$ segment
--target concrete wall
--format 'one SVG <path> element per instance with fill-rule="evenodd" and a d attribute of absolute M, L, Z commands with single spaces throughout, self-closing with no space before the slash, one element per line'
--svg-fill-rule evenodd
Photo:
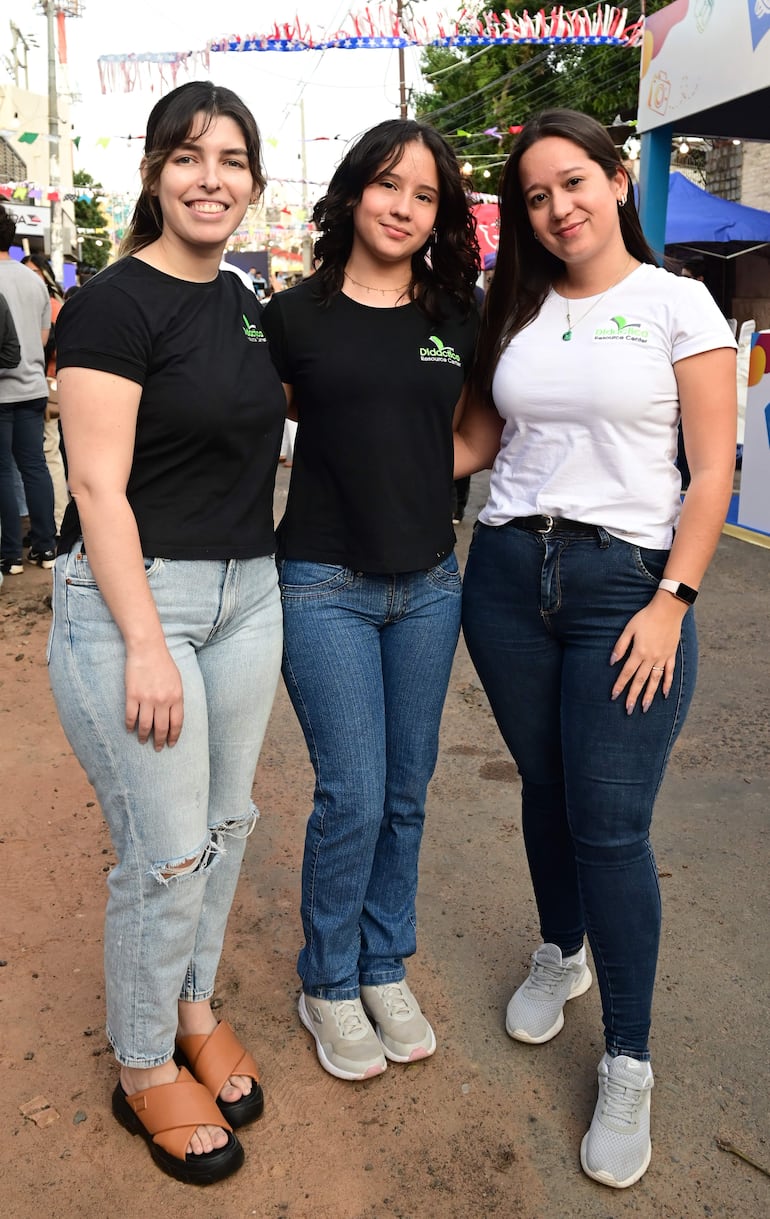
<path fill-rule="evenodd" d="M 746 142 L 743 146 L 744 150 L 741 203 L 770 212 L 770 144 L 764 143 Z"/>

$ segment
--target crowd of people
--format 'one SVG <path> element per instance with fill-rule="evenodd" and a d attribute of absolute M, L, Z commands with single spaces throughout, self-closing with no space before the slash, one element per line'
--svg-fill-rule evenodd
<path fill-rule="evenodd" d="M 415 951 L 419 852 L 450 670 L 461 627 L 503 738 L 521 774 L 524 839 L 543 938 L 504 1015 L 512 1039 L 536 1047 L 560 1033 L 566 1004 L 598 981 L 605 1029 L 596 1106 L 578 1154 L 586 1175 L 615 1189 L 633 1185 L 651 1162 L 649 1024 L 662 912 L 649 831 L 655 798 L 692 695 L 698 658 L 693 605 L 725 518 L 735 455 L 735 340 L 704 285 L 660 268 L 642 233 L 627 172 L 605 128 L 573 110 L 545 111 L 524 124 L 501 176 L 499 252 L 482 267 L 472 215 L 454 152 L 431 126 L 391 119 L 362 134 L 345 155 L 315 210 L 315 274 L 289 288 L 221 271 L 225 243 L 266 186 L 254 117 L 231 90 L 196 81 L 163 96 L 148 119 L 140 195 L 119 258 L 62 307 L 48 266 L 11 261 L 12 220 L 0 216 L 0 352 L 0 503 L 3 571 L 14 575 L 23 561 L 12 461 L 17 463 L 30 511 L 29 561 L 54 568 L 49 674 L 63 729 L 96 791 L 118 858 L 109 876 L 104 938 L 107 1030 L 120 1071 L 111 1102 L 116 1121 L 145 1140 L 158 1167 L 181 1181 L 206 1185 L 236 1172 L 245 1155 L 236 1131 L 260 1118 L 264 1102 L 256 1060 L 229 1024 L 213 1015 L 211 997 L 246 840 L 255 825 L 252 782 L 281 669 L 316 775 L 301 867 L 300 1022 L 312 1036 L 321 1067 L 340 1080 L 359 1081 L 432 1056 L 441 1040 L 405 976 Z M 42 449 L 50 381 L 55 381 L 67 463 L 66 509 L 61 520 Z M 463 582 L 453 547 L 471 473 L 491 468 L 489 495 L 475 528 Z M 273 491 L 286 417 L 298 424 L 286 512 L 274 534 Z M 680 420 L 691 470 L 684 504 L 676 461 Z M 55 310 L 56 378 L 48 337 Z"/>

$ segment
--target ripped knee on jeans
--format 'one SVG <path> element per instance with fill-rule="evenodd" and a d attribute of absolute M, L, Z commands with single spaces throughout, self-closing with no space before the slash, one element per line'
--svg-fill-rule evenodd
<path fill-rule="evenodd" d="M 251 801 L 249 811 L 244 817 L 227 819 L 218 825 L 212 828 L 211 834 L 217 850 L 224 852 L 226 848 L 221 841 L 222 836 L 229 836 L 240 839 L 245 839 L 251 835 L 259 818 L 259 810 Z"/>
<path fill-rule="evenodd" d="M 212 857 L 218 849 L 210 834 L 209 837 L 199 849 L 180 859 L 159 862 L 150 867 L 151 874 L 160 884 L 167 885 L 174 880 L 179 880 L 204 870 L 209 864 Z"/>
<path fill-rule="evenodd" d="M 259 813 L 255 805 L 251 803 L 247 816 L 229 819 L 211 828 L 208 838 L 197 850 L 182 858 L 155 863 L 151 869 L 151 874 L 160 884 L 167 885 L 174 881 L 196 874 L 206 869 L 217 855 L 225 854 L 227 849 L 223 839 L 227 836 L 239 839 L 245 839 L 253 832 Z"/>

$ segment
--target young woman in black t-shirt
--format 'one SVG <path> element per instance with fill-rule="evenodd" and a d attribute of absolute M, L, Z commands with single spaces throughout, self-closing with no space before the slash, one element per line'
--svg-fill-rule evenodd
<path fill-rule="evenodd" d="M 364 134 L 343 160 L 314 213 L 320 271 L 308 281 L 272 298 L 264 322 L 298 430 L 287 510 L 278 534 L 285 634 L 284 677 L 307 742 L 316 776 L 314 809 L 308 823 L 303 864 L 300 1020 L 314 1036 L 321 1065 L 339 1079 L 363 1079 L 385 1071 L 386 1061 L 411 1062 L 433 1054 L 437 1041 L 405 979 L 404 959 L 415 952 L 415 899 L 426 790 L 436 762 L 439 724 L 459 628 L 461 587 L 451 522 L 453 417 L 473 351 L 477 321 L 472 295 L 479 262 L 474 229 L 454 153 L 432 128 L 393 119 Z"/>
<path fill-rule="evenodd" d="M 252 115 L 231 91 L 195 81 L 163 97 L 148 120 L 141 193 L 121 258 L 65 304 L 57 325 L 59 394 L 73 500 L 65 516 L 55 578 L 50 674 L 62 724 L 99 797 L 118 858 L 110 877 L 105 932 L 107 1030 L 121 1069 L 113 1097 L 113 1114 L 130 1132 L 143 1134 L 159 1167 L 182 1181 L 207 1185 L 240 1168 L 244 1151 L 231 1129 L 257 1119 L 264 1105 L 255 1062 L 226 1023 L 217 1024 L 209 1003 L 245 842 L 256 821 L 250 790 L 281 663 L 281 616 L 274 559 L 272 496 L 285 404 L 262 329 L 256 295 L 218 268 L 226 241 L 264 187 L 259 136 Z"/>

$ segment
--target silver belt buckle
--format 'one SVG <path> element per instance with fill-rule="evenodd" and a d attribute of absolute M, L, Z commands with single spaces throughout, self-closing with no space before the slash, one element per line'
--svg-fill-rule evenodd
<path fill-rule="evenodd" d="M 548 523 L 546 527 L 537 530 L 538 533 L 543 534 L 547 534 L 551 532 L 553 528 L 554 524 L 553 517 L 548 514 L 540 514 L 544 516 Z"/>

